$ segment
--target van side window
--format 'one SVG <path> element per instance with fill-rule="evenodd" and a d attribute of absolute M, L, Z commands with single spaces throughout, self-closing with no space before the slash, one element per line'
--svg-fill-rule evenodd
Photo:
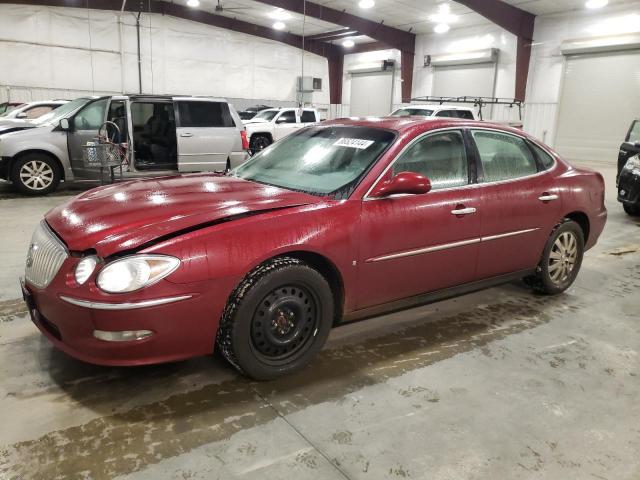
<path fill-rule="evenodd" d="M 479 152 L 484 175 L 484 182 L 491 182 L 518 178 L 534 174 L 538 171 L 535 159 L 525 140 L 520 137 L 495 131 L 473 130 L 472 134 Z"/>
<path fill-rule="evenodd" d="M 179 101 L 178 104 L 180 127 L 234 127 L 235 125 L 229 111 L 228 105 L 222 102 L 200 101 Z"/>
<path fill-rule="evenodd" d="M 80 110 L 74 117 L 74 127 L 78 130 L 97 130 L 101 127 L 105 120 L 105 116 L 108 99 L 104 98 L 90 103 Z"/>

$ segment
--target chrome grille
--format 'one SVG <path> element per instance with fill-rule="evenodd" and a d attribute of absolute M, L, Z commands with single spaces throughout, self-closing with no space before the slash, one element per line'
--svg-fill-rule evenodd
<path fill-rule="evenodd" d="M 58 272 L 68 255 L 66 248 L 43 221 L 39 225 L 33 233 L 27 256 L 25 272 L 25 277 L 28 282 L 37 287 L 42 288 L 47 287 Z"/>

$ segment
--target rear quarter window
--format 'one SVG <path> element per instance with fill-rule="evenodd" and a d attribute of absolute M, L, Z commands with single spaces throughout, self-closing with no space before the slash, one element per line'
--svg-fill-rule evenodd
<path fill-rule="evenodd" d="M 222 102 L 196 101 L 179 101 L 178 105 L 180 124 L 181 127 L 235 127 L 235 124 L 231 116 L 228 105 Z"/>
<path fill-rule="evenodd" d="M 554 165 L 554 161 L 553 157 L 535 143 L 530 142 L 530 145 L 535 153 L 540 163 L 544 170 L 548 170 Z"/>

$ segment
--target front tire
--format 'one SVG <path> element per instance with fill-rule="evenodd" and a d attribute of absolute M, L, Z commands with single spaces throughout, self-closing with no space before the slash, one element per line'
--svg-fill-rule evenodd
<path fill-rule="evenodd" d="M 320 351 L 328 336 L 333 322 L 334 301 L 331 289 L 326 279 L 318 272 L 300 260 L 288 257 L 280 257 L 265 262 L 250 272 L 232 293 L 223 313 L 215 345 L 225 358 L 242 373 L 256 380 L 268 380 L 300 370 Z"/>
<path fill-rule="evenodd" d="M 17 190 L 22 194 L 31 196 L 44 195 L 48 194 L 56 190 L 61 179 L 61 173 L 60 168 L 56 161 L 48 155 L 40 153 L 29 153 L 18 158 L 13 164 L 11 170 L 10 179 Z"/>
<path fill-rule="evenodd" d="M 554 229 L 545 246 L 541 260 L 537 268 L 536 274 L 530 279 L 535 291 L 545 294 L 552 295 L 558 294 L 563 292 L 572 285 L 580 269 L 584 253 L 584 235 L 580 226 L 574 221 L 566 219 Z"/>
<path fill-rule="evenodd" d="M 640 216 L 640 206 L 626 203 L 623 203 L 623 208 L 626 213 L 631 216 Z"/>
<path fill-rule="evenodd" d="M 253 154 L 257 153 L 268 147 L 272 142 L 270 138 L 266 135 L 260 134 L 256 134 L 251 137 L 250 146 L 251 150 Z"/>

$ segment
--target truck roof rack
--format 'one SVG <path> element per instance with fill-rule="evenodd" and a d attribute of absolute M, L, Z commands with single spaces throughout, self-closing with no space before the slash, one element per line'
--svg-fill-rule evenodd
<path fill-rule="evenodd" d="M 415 102 L 436 103 L 442 105 L 446 103 L 461 103 L 472 104 L 479 108 L 479 115 L 481 120 L 483 119 L 482 110 L 483 106 L 488 105 L 508 105 L 510 108 L 517 107 L 520 121 L 522 121 L 522 107 L 524 103 L 523 101 L 516 99 L 493 97 L 462 96 L 456 97 L 431 96 L 425 96 L 421 97 L 416 97 L 411 99 L 411 102 Z"/>

